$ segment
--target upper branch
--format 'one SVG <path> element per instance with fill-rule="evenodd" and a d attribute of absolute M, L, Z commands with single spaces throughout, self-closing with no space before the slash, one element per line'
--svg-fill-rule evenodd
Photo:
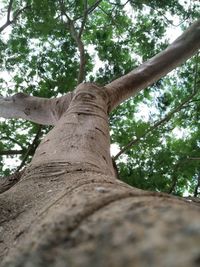
<path fill-rule="evenodd" d="M 15 14 L 11 20 L 10 16 L 11 17 L 12 6 L 13 4 L 13 0 L 10 0 L 8 7 L 7 14 L 7 19 L 5 23 L 0 27 L 0 32 L 1 32 L 7 27 L 16 21 L 22 12 L 26 9 L 30 7 L 31 6 L 27 5 L 26 6 L 22 8 L 17 10 L 15 13 Z"/>
<path fill-rule="evenodd" d="M 20 118 L 28 120 L 44 125 L 55 125 L 64 112 L 68 107 L 71 101 L 73 94 L 69 92 L 64 96 L 59 98 L 49 99 L 31 96 L 26 95 L 22 93 L 16 94 L 10 97 L 5 97 L 0 96 L 0 117 L 9 118 Z"/>
<path fill-rule="evenodd" d="M 79 51 L 80 57 L 79 71 L 78 75 L 78 79 L 77 84 L 78 84 L 82 83 L 85 77 L 85 65 L 86 61 L 85 56 L 85 52 L 84 45 L 81 39 L 81 35 L 83 31 L 83 26 L 81 29 L 78 34 L 74 26 L 74 22 L 71 20 L 67 20 L 69 21 L 69 25 L 71 34 L 77 45 Z M 82 25 L 84 25 L 83 23 Z"/>
<path fill-rule="evenodd" d="M 185 61 L 197 52 L 200 47 L 200 19 L 194 23 L 178 38 L 166 49 L 155 56 L 149 60 L 145 62 L 140 66 L 131 72 L 121 78 L 117 79 L 106 85 L 107 91 L 110 97 L 111 104 L 109 112 L 125 100 L 134 95 L 141 90 L 147 87 L 165 75 Z"/>
<path fill-rule="evenodd" d="M 132 140 L 119 151 L 113 158 L 115 160 L 134 145 L 138 143 L 141 139 L 147 136 L 148 134 L 161 125 L 168 122 L 172 117 L 173 116 L 184 108 L 186 107 L 185 104 L 190 103 L 200 90 L 200 85 L 199 88 L 197 83 L 198 69 L 198 60 L 195 65 L 195 70 L 194 81 L 193 92 L 187 97 L 176 107 L 168 113 L 165 117 L 160 120 L 156 122 L 151 126 L 142 134 L 135 139 Z"/>
<path fill-rule="evenodd" d="M 85 52 L 84 45 L 82 41 L 81 37 L 83 33 L 87 17 L 88 13 L 87 4 L 87 0 L 84 0 L 83 5 L 84 3 L 83 19 L 79 30 L 76 29 L 75 24 L 75 20 L 71 19 L 68 15 L 66 11 L 66 8 L 63 1 L 61 0 L 59 2 L 60 5 L 61 15 L 66 17 L 67 21 L 65 24 L 69 30 L 72 37 L 77 45 L 80 56 L 79 71 L 78 75 L 78 79 L 77 84 L 78 84 L 82 83 L 85 77 L 85 65 L 86 61 L 85 56 Z"/>
<path fill-rule="evenodd" d="M 84 3 L 84 5 L 83 17 L 80 29 L 78 33 L 78 38 L 81 38 L 81 36 L 83 32 L 87 18 L 88 13 L 86 12 L 88 12 L 87 7 L 87 0 L 84 0 L 83 5 Z"/>
<path fill-rule="evenodd" d="M 87 8 L 86 12 L 83 12 L 88 14 L 86 15 L 88 15 L 94 11 L 100 4 L 102 1 L 103 0 L 97 0 L 96 2 Z M 81 16 L 78 17 L 73 20 L 77 20 L 83 17 Z"/>
<path fill-rule="evenodd" d="M 7 14 L 7 21 L 10 21 L 10 15 L 12 7 L 13 1 L 14 0 L 10 0 L 8 7 Z"/>

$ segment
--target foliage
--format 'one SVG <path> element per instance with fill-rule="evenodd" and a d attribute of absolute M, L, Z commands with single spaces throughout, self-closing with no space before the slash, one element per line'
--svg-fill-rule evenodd
<path fill-rule="evenodd" d="M 148 1 L 144 0 L 124 1 L 120 0 L 98 1 L 91 0 L 85 1 L 15 0 L 12 7 L 12 16 L 16 15 L 24 7 L 24 9 L 10 27 L 1 32 L 0 47 L 1 70 L 0 93 L 4 95 L 22 92 L 43 97 L 56 97 L 76 88 L 80 59 L 77 41 L 72 32 L 69 21 L 72 21 L 76 32 L 80 32 L 83 25 L 81 40 L 84 45 L 86 62 L 85 67 L 85 81 L 94 81 L 102 85 L 128 72 L 166 47 L 169 42 L 169 28 L 180 30 L 188 26 L 189 22 L 195 20 L 199 15 L 200 6 L 198 1 L 178 1 L 170 0 L 166 1 L 154 0 Z M 168 192 L 180 195 L 187 191 L 192 194 L 195 188 L 200 170 L 200 144 L 199 140 L 200 130 L 200 122 L 199 111 L 200 107 L 199 82 L 195 80 L 200 70 L 200 66 L 197 70 L 199 58 L 195 57 L 186 64 L 166 77 L 160 80 L 133 99 L 127 101 L 111 114 L 111 124 L 112 142 L 118 144 L 121 148 L 133 139 L 139 139 L 132 148 L 128 150 L 117 160 L 121 179 L 134 186 L 145 189 Z M 19 149 L 26 151 L 33 141 L 39 127 L 32 123 L 19 120 L 1 120 L 0 131 L 0 151 Z M 161 120 L 191 94 L 194 90 L 198 91 L 185 105 L 162 124 L 148 132 L 149 127 Z M 8 174 L 10 170 L 5 165 L 5 156 L 0 156 L 0 171 L 4 174 Z M 8 10 L 9 1 L 5 1 L 1 11 L 2 16 L 6 17 Z M 42 133 L 39 138 L 50 129 L 42 127 Z M 85 7 L 83 3 L 87 3 L 87 19 L 85 15 Z M 24 152 L 18 159 L 23 160 L 26 153 Z M 10 31 L 9 35 L 4 33 L 8 30 Z M 66 20 L 66 13 L 70 20 Z M 32 152 L 27 159 L 30 160 Z M 174 23 L 179 26 L 175 27 Z"/>

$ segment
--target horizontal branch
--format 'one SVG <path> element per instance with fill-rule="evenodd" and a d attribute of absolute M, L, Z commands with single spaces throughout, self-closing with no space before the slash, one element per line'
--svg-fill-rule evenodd
<path fill-rule="evenodd" d="M 20 148 L 21 146 L 21 150 L 25 150 L 25 146 L 24 146 L 14 138 L 11 137 L 7 135 L 8 136 L 2 136 L 0 139 L 0 140 L 4 140 L 8 141 L 9 139 L 12 143 L 17 144 Z"/>
<path fill-rule="evenodd" d="M 20 118 L 28 120 L 44 125 L 55 125 L 63 113 L 68 107 L 74 94 L 69 92 L 66 95 L 59 98 L 49 99 L 31 96 L 21 93 L 16 94 L 10 97 L 4 97 L 0 96 L 0 117 L 7 118 Z"/>
<path fill-rule="evenodd" d="M 117 79 L 106 85 L 107 91 L 110 97 L 111 102 L 109 111 L 113 110 L 113 109 L 125 100 L 139 92 L 141 90 L 147 87 L 159 79 L 184 62 L 196 53 L 200 47 L 200 19 L 194 23 L 177 39 L 166 49 L 149 60 L 145 62 L 140 66 L 131 72 L 121 78 Z"/>
<path fill-rule="evenodd" d="M 26 151 L 22 150 L 7 150 L 3 151 L 0 151 L 0 156 L 5 155 L 9 156 L 10 155 L 20 155 L 24 153 Z"/>

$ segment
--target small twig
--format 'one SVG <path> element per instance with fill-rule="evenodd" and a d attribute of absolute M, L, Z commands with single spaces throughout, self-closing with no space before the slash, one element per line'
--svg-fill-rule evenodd
<path fill-rule="evenodd" d="M 66 25 L 69 29 L 72 37 L 76 43 L 79 51 L 80 57 L 79 69 L 78 78 L 77 84 L 78 84 L 82 83 L 85 77 L 85 62 L 86 64 L 85 54 L 84 45 L 81 39 L 81 36 L 83 32 L 87 16 L 86 5 L 87 7 L 87 1 L 84 1 L 85 4 L 84 17 L 81 27 L 78 33 L 76 29 L 75 30 L 74 21 L 68 15 L 65 10 L 65 8 L 64 4 L 62 0 L 59 1 L 60 4 L 61 14 L 65 16 L 67 19 L 67 23 L 65 23 Z"/>
<path fill-rule="evenodd" d="M 165 12 L 159 12 L 162 17 L 164 17 L 164 18 L 168 23 L 174 27 L 180 27 L 180 25 L 184 23 L 190 16 L 191 15 L 186 15 L 188 16 L 177 24 L 175 24 L 169 19 L 168 19 L 164 13 Z M 151 6 L 151 8 L 152 10 L 157 11 L 156 9 Z M 144 4 L 147 8 L 149 6 L 145 4 Z"/>
<path fill-rule="evenodd" d="M 97 0 L 96 2 L 87 9 L 87 15 L 88 15 L 94 11 L 99 5 L 102 1 L 103 0 Z M 81 16 L 74 18 L 74 21 L 76 21 L 82 18 L 82 16 Z"/>
<path fill-rule="evenodd" d="M 180 162 L 181 163 L 184 161 L 179 161 L 175 164 L 174 169 L 173 173 L 174 171 L 172 178 L 172 183 L 170 187 L 167 192 L 168 194 L 172 194 L 175 189 L 175 188 L 177 184 L 178 176 L 177 177 L 176 173 L 180 166 Z"/>
<path fill-rule="evenodd" d="M 117 6 L 124 7 L 132 0 L 128 0 L 123 4 L 122 4 L 110 2 L 110 4 Z"/>
<path fill-rule="evenodd" d="M 16 11 L 15 15 L 14 15 L 12 20 L 10 19 L 11 13 L 12 8 L 13 0 L 10 0 L 8 7 L 7 14 L 7 19 L 5 23 L 0 27 L 0 33 L 6 28 L 16 21 L 22 12 L 26 9 L 30 7 L 30 5 L 28 5 L 24 7 L 23 8 Z"/>
<path fill-rule="evenodd" d="M 34 152 L 37 147 L 37 143 L 39 138 L 41 135 L 42 126 L 39 126 L 38 130 L 33 141 L 32 142 L 29 146 L 20 165 L 18 167 L 16 171 L 17 172 L 19 172 L 25 164 L 30 154 Z"/>
<path fill-rule="evenodd" d="M 174 114 L 178 112 L 185 107 L 183 106 L 197 93 L 193 93 L 185 99 L 180 105 L 175 108 L 164 117 L 164 118 L 157 122 L 153 125 L 148 128 L 142 135 L 135 139 L 131 141 L 125 146 L 124 146 L 116 156 L 114 156 L 114 160 L 115 160 L 127 150 L 131 148 L 131 147 L 137 143 L 148 134 L 158 127 L 159 126 L 169 121 Z"/>
<path fill-rule="evenodd" d="M 200 160 L 200 158 L 195 158 L 187 157 L 185 158 L 180 160 L 175 164 L 174 169 L 174 174 L 172 178 L 172 184 L 168 191 L 166 192 L 170 194 L 174 191 L 174 190 L 176 186 L 178 180 L 178 176 L 176 174 L 177 171 L 180 167 L 182 165 L 188 161 L 193 160 Z M 197 192 L 198 190 L 199 185 L 200 187 L 200 174 L 199 172 L 198 183 L 196 187 Z"/>
<path fill-rule="evenodd" d="M 16 144 L 21 147 L 21 150 L 25 150 L 25 147 L 19 142 L 15 139 L 11 137 L 5 136 L 4 136 L 0 138 L 0 140 L 9 140 L 15 144 Z"/>
<path fill-rule="evenodd" d="M 3 155 L 8 155 L 6 156 L 11 155 L 20 155 L 24 153 L 24 150 L 3 150 L 5 151 L 0 151 L 0 155 L 2 156 Z"/>
<path fill-rule="evenodd" d="M 199 191 L 198 191 L 200 187 L 200 171 L 197 178 L 197 185 L 195 187 L 194 193 L 194 197 L 197 197 L 199 193 Z"/>
<path fill-rule="evenodd" d="M 197 89 L 198 82 L 197 84 L 198 66 L 198 61 L 196 61 L 195 68 L 195 74 L 194 81 L 193 92 L 179 105 L 166 115 L 164 118 L 157 122 L 153 125 L 148 128 L 142 135 L 135 139 L 131 141 L 120 150 L 113 158 L 115 160 L 127 150 L 137 143 L 148 134 L 156 128 L 161 125 L 169 121 L 173 115 L 180 111 L 181 109 L 185 108 L 185 104 L 186 104 L 191 101 L 191 100 L 197 93 L 199 89 L 198 87 Z"/>

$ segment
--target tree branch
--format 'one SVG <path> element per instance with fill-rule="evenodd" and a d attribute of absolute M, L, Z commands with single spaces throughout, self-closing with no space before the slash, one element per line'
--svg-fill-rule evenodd
<path fill-rule="evenodd" d="M 179 161 L 175 164 L 172 178 L 172 183 L 170 187 L 167 191 L 168 194 L 172 194 L 176 187 L 178 179 L 178 175 L 177 177 L 176 173 L 178 170 L 180 166 L 180 163 L 182 163 L 182 161 Z"/>
<path fill-rule="evenodd" d="M 186 158 L 180 160 L 175 164 L 174 169 L 174 173 L 172 177 L 172 183 L 170 187 L 167 191 L 168 194 L 172 194 L 175 189 L 176 186 L 178 181 L 178 175 L 177 177 L 176 173 L 179 169 L 181 166 L 182 165 L 186 163 L 191 159 L 190 157 L 186 157 Z M 198 194 L 198 189 L 200 185 L 200 174 L 199 172 L 198 181 L 198 182 L 195 188 L 194 195 L 195 198 Z M 200 161 L 200 158 L 199 159 Z"/>
<path fill-rule="evenodd" d="M 9 156 L 10 155 L 20 155 L 24 153 L 26 151 L 22 150 L 3 150 L 5 151 L 0 151 L 0 156 L 5 155 Z"/>
<path fill-rule="evenodd" d="M 20 118 L 28 120 L 44 125 L 55 125 L 64 112 L 68 107 L 70 103 L 74 93 L 68 92 L 66 95 L 59 98 L 49 99 L 31 96 L 21 93 L 16 94 L 10 97 L 4 97 L 0 96 L 0 117 L 9 118 Z"/>
<path fill-rule="evenodd" d="M 139 92 L 141 90 L 147 87 L 162 77 L 181 64 L 197 52 L 200 47 L 200 19 L 194 23 L 178 38 L 166 49 L 149 60 L 131 72 L 126 75 L 121 77 L 106 85 L 106 90 L 109 94 L 111 103 L 110 104 L 109 112 L 125 100 Z"/>
<path fill-rule="evenodd" d="M 26 9 L 30 7 L 30 5 L 28 5 L 16 11 L 15 15 L 14 15 L 12 20 L 10 19 L 11 13 L 12 8 L 13 0 L 10 0 L 8 7 L 7 14 L 7 19 L 5 23 L 0 27 L 0 33 L 6 28 L 16 21 L 22 12 Z"/>
<path fill-rule="evenodd" d="M 110 2 L 110 4 L 121 7 L 125 7 L 131 0 L 128 0 L 123 4 L 112 2 Z"/>
<path fill-rule="evenodd" d="M 4 136 L 0 138 L 0 140 L 9 140 L 15 144 L 16 144 L 21 147 L 22 148 L 20 149 L 25 151 L 25 147 L 19 142 L 15 139 L 9 136 Z"/>
<path fill-rule="evenodd" d="M 182 109 L 186 107 L 183 106 L 190 101 L 197 93 L 197 90 L 190 95 L 179 105 L 171 111 L 162 119 L 154 123 L 154 125 L 150 126 L 142 135 L 135 139 L 131 141 L 126 145 L 113 157 L 114 159 L 115 160 L 126 151 L 132 147 L 133 145 L 137 144 L 140 140 L 148 135 L 148 134 L 161 125 L 169 121 L 174 114 L 178 112 Z"/>
<path fill-rule="evenodd" d="M 87 15 L 88 15 L 94 11 L 99 5 L 102 1 L 103 0 L 97 0 L 94 4 L 89 7 L 88 7 L 87 11 Z M 82 18 L 82 16 L 80 16 L 76 18 L 75 17 L 74 21 L 78 20 Z"/>
<path fill-rule="evenodd" d="M 82 83 L 85 77 L 85 65 L 86 61 L 85 58 L 85 54 L 83 42 L 82 43 L 81 37 L 79 37 L 79 34 L 81 34 L 82 34 L 83 30 L 83 29 L 77 33 L 74 26 L 74 22 L 68 18 L 70 32 L 72 37 L 76 43 L 79 51 L 80 57 L 79 71 L 78 75 L 78 79 L 77 84 L 78 84 Z"/>
<path fill-rule="evenodd" d="M 40 125 L 36 134 L 35 137 L 32 142 L 29 146 L 27 150 L 21 163 L 17 169 L 17 173 L 18 172 L 22 169 L 26 162 L 30 154 L 34 154 L 35 151 L 38 145 L 38 139 L 41 137 L 42 133 L 42 126 Z"/>
<path fill-rule="evenodd" d="M 84 45 L 82 41 L 81 37 L 83 33 L 86 21 L 89 14 L 94 11 L 97 6 L 103 1 L 101 0 L 99 0 L 89 7 L 88 8 L 88 4 L 87 0 L 83 0 L 84 8 L 83 16 L 77 18 L 71 19 L 66 12 L 66 9 L 63 0 L 59 0 L 60 7 L 61 11 L 61 16 L 64 15 L 67 19 L 67 23 L 64 24 L 69 28 L 72 37 L 76 43 L 77 46 L 79 51 L 80 56 L 79 71 L 77 80 L 77 84 L 79 84 L 83 82 L 85 78 L 85 66 L 86 62 Z M 80 29 L 77 31 L 75 28 L 75 22 L 76 20 L 83 18 L 82 21 Z"/>
<path fill-rule="evenodd" d="M 195 187 L 194 193 L 194 197 L 197 197 L 199 193 L 198 190 L 200 187 L 200 171 L 197 178 L 197 185 Z"/>
<path fill-rule="evenodd" d="M 16 184 L 21 178 L 25 170 L 24 168 L 22 171 L 20 171 L 24 166 L 27 159 L 30 154 L 34 152 L 37 147 L 38 140 L 41 135 L 42 126 L 39 126 L 38 130 L 33 141 L 32 142 L 29 146 L 23 159 L 20 165 L 14 173 L 8 176 L 2 177 L 0 177 L 0 194 L 8 190 Z M 13 151 L 15 150 L 11 151 L 9 151 L 14 153 L 12 154 L 18 154 Z M 23 150 L 20 154 L 24 153 L 24 151 Z M 16 152 L 18 152 L 17 149 Z M 0 154 L 1 156 L 1 151 Z"/>
<path fill-rule="evenodd" d="M 14 0 L 10 0 L 8 7 L 7 14 L 7 22 L 11 21 L 10 20 L 10 15 L 12 7 L 13 1 Z"/>
<path fill-rule="evenodd" d="M 84 7 L 83 18 L 80 29 L 79 28 L 78 36 L 79 40 L 81 38 L 85 25 L 87 18 L 88 13 L 87 12 L 88 8 L 87 10 L 87 0 L 85 0 L 83 1 Z"/>

